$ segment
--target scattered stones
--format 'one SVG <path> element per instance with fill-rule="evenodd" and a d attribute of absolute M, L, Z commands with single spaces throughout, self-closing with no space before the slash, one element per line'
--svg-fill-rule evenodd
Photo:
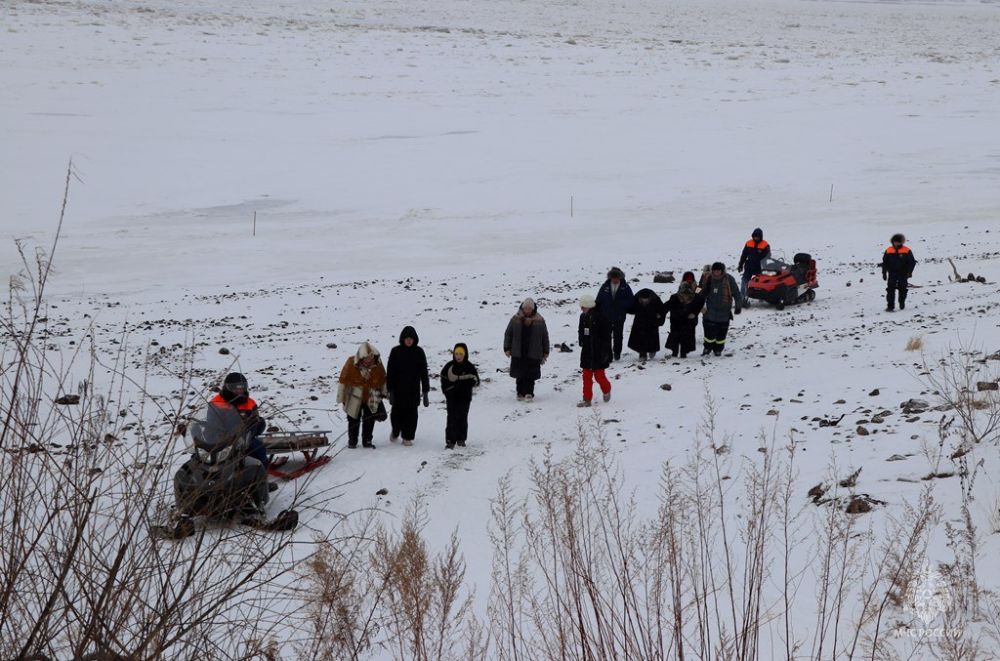
<path fill-rule="evenodd" d="M 994 382 L 977 382 L 977 389 L 979 392 L 988 391 L 995 391 L 1000 390 L 1000 383 Z"/>
<path fill-rule="evenodd" d="M 661 390 L 667 391 L 671 391 L 672 389 L 672 385 L 668 383 L 665 383 L 660 386 Z"/>
<path fill-rule="evenodd" d="M 76 394 L 68 394 L 60 397 L 55 400 L 55 404 L 60 405 L 78 405 L 80 402 L 80 396 Z"/>
<path fill-rule="evenodd" d="M 867 436 L 871 433 L 863 426 L 859 424 L 856 430 L 857 435 L 862 436 Z"/>
<path fill-rule="evenodd" d="M 655 273 L 653 280 L 654 283 L 674 283 L 675 279 L 674 275 L 672 271 L 667 271 L 659 272 L 659 271 Z"/>
<path fill-rule="evenodd" d="M 862 470 L 862 467 L 859 467 L 856 471 L 844 479 L 839 482 L 839 486 L 843 488 L 852 488 L 856 485 L 858 476 Z"/>
<path fill-rule="evenodd" d="M 834 427 L 838 425 L 842 421 L 846 414 L 842 414 L 842 415 L 835 419 L 821 419 L 819 422 L 819 427 Z"/>
<path fill-rule="evenodd" d="M 224 347 L 219 349 L 218 353 L 221 355 L 230 355 L 231 351 L 227 348 Z"/>
<path fill-rule="evenodd" d="M 851 499 L 846 508 L 846 513 L 852 514 L 869 513 L 872 509 L 872 504 L 866 497 L 858 496 L 851 497 Z"/>
<path fill-rule="evenodd" d="M 907 457 L 903 455 L 898 454 L 894 454 L 885 461 L 902 461 L 907 459 Z"/>
<path fill-rule="evenodd" d="M 923 478 L 922 477 L 923 481 L 928 481 L 934 479 L 943 479 L 953 477 L 957 474 L 953 471 L 947 471 L 945 472 L 932 472 Z"/>
<path fill-rule="evenodd" d="M 338 347 L 337 343 L 330 342 L 325 345 L 327 349 L 337 349 Z"/>
<path fill-rule="evenodd" d="M 869 396 L 875 397 L 880 395 L 880 390 L 877 388 L 869 392 Z"/>
<path fill-rule="evenodd" d="M 388 489 L 383 487 L 377 491 L 375 495 L 379 496 L 383 496 L 388 495 L 389 492 Z"/>
<path fill-rule="evenodd" d="M 909 415 L 917 414 L 926 412 L 930 408 L 930 404 L 927 401 L 919 399 L 911 399 L 904 402 L 902 402 L 900 406 L 903 413 Z"/>
<path fill-rule="evenodd" d="M 828 488 L 822 483 L 816 485 L 809 490 L 807 494 L 812 499 L 815 504 L 819 504 L 821 499 L 825 494 Z"/>
<path fill-rule="evenodd" d="M 562 343 L 556 346 L 561 353 L 571 353 L 573 352 L 572 348 L 565 343 Z"/>

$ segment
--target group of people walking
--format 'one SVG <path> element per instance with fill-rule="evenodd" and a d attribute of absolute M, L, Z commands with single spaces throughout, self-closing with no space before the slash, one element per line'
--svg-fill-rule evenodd
<path fill-rule="evenodd" d="M 699 279 L 690 271 L 683 274 L 677 290 L 665 302 L 649 287 L 633 292 L 620 267 L 611 268 L 596 295 L 584 294 L 579 300 L 578 340 L 582 375 L 582 407 L 592 406 L 595 380 L 605 402 L 610 402 L 612 387 L 605 370 L 622 356 L 625 324 L 629 315 L 634 318 L 627 345 L 643 361 L 654 358 L 661 348 L 659 328 L 669 326 L 665 346 L 673 357 L 685 358 L 696 349 L 696 329 L 701 315 L 703 327 L 703 356 L 722 356 L 731 321 L 748 304 L 747 287 L 753 276 L 760 274 L 771 250 L 758 227 L 746 243 L 737 266 L 743 281 L 739 284 L 721 261 L 705 267 Z M 385 366 L 379 350 L 365 341 L 345 363 L 339 377 L 337 400 L 348 418 L 348 448 L 373 447 L 375 422 L 390 420 L 390 440 L 411 446 L 416 436 L 420 406 L 429 407 L 430 380 L 426 355 L 412 325 L 401 331 L 398 344 L 391 351 Z M 526 298 L 508 322 L 503 339 L 503 351 L 510 360 L 509 374 L 514 380 L 517 400 L 530 401 L 535 397 L 535 385 L 550 354 L 551 344 L 546 322 L 533 298 Z M 458 343 L 453 346 L 451 359 L 440 371 L 440 385 L 447 404 L 446 448 L 465 447 L 468 437 L 468 417 L 473 394 L 481 381 L 466 344 Z M 881 266 L 887 286 L 887 310 L 893 310 L 897 296 L 900 309 L 905 308 L 908 281 L 916 262 L 902 235 L 897 233 L 884 253 Z M 256 415 L 257 405 L 249 398 L 245 377 L 230 374 L 219 397 L 227 397 L 249 415 Z"/>

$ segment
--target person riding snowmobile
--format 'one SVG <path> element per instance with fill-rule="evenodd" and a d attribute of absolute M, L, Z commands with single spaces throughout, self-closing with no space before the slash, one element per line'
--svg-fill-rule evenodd
<path fill-rule="evenodd" d="M 231 373 L 226 376 L 219 393 L 209 403 L 217 406 L 230 405 L 237 410 L 251 437 L 248 454 L 259 461 L 266 469 L 269 461 L 264 444 L 259 437 L 266 429 L 266 420 L 259 415 L 258 404 L 249 396 L 248 381 L 242 373 Z"/>

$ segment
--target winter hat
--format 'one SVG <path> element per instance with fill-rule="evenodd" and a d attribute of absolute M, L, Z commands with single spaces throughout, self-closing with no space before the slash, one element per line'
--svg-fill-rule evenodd
<path fill-rule="evenodd" d="M 412 326 L 405 326 L 401 332 L 399 339 L 399 344 L 403 346 L 405 339 L 410 338 L 414 339 L 414 345 L 419 344 L 419 338 L 415 330 Z"/>
<path fill-rule="evenodd" d="M 625 274 L 620 268 L 616 266 L 611 268 L 608 272 L 607 277 L 609 280 L 614 278 L 623 279 L 625 278 Z"/>
<path fill-rule="evenodd" d="M 240 373 L 230 373 L 225 378 L 220 393 L 224 401 L 232 403 L 241 403 L 246 400 L 248 393 L 248 383 L 244 375 Z"/>
<path fill-rule="evenodd" d="M 453 355 L 458 354 L 468 357 L 468 349 L 466 343 L 457 343 L 453 349 Z"/>
<path fill-rule="evenodd" d="M 579 307 L 586 309 L 591 309 L 596 307 L 596 301 L 593 295 L 589 294 L 585 294 L 580 297 L 579 302 Z"/>
<path fill-rule="evenodd" d="M 712 264 L 711 270 L 715 271 L 716 270 L 725 271 L 725 265 L 721 262 L 716 262 Z"/>
<path fill-rule="evenodd" d="M 530 297 L 523 300 L 519 308 L 522 312 L 526 306 L 531 308 L 531 314 L 537 313 L 537 303 Z"/>
<path fill-rule="evenodd" d="M 752 238 L 759 239 L 763 239 L 763 232 L 761 228 L 755 228 L 752 233 Z"/>
<path fill-rule="evenodd" d="M 380 356 L 379 352 L 370 342 L 366 341 L 360 344 L 356 354 L 356 360 L 359 362 L 368 357 L 373 357 L 377 360 Z"/>
<path fill-rule="evenodd" d="M 889 242 L 894 242 L 905 243 L 905 239 L 904 235 L 900 233 L 896 233 L 891 237 L 891 241 Z"/>
<path fill-rule="evenodd" d="M 695 278 L 694 273 L 690 271 L 686 271 L 682 276 L 682 282 L 694 282 Z"/>

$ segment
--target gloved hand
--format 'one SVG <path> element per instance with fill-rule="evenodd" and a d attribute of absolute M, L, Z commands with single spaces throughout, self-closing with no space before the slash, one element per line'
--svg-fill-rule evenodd
<path fill-rule="evenodd" d="M 424 391 L 423 394 L 422 400 L 424 408 L 429 406 L 429 399 L 428 392 Z"/>
<path fill-rule="evenodd" d="M 882 276 L 884 281 L 887 281 L 887 273 L 883 273 Z"/>
<path fill-rule="evenodd" d="M 511 356 L 511 351 L 509 350 L 507 350 L 504 352 L 506 357 L 510 358 Z"/>
<path fill-rule="evenodd" d="M 742 273 L 744 269 L 745 268 L 741 265 L 742 266 L 738 266 L 737 271 L 740 273 Z"/>
<path fill-rule="evenodd" d="M 543 356 L 541 360 L 541 364 L 543 365 L 546 363 L 548 356 L 546 355 L 547 356 Z"/>

